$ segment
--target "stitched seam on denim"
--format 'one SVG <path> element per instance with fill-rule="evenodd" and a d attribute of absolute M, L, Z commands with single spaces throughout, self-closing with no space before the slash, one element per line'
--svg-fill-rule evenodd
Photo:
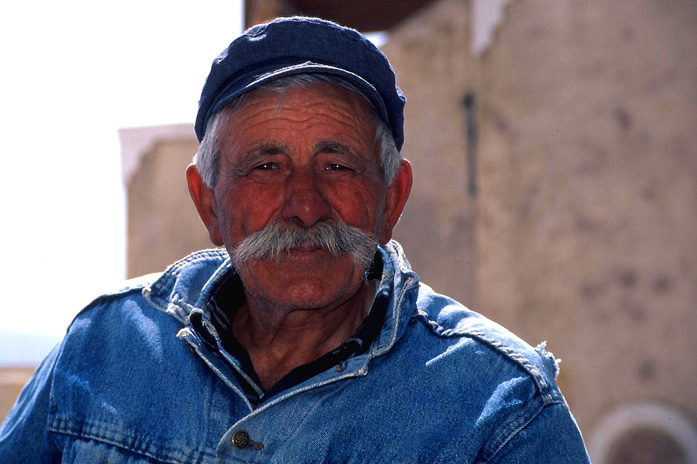
<path fill-rule="evenodd" d="M 62 434 L 57 433 L 47 433 L 48 437 L 49 444 L 53 446 L 58 452 L 62 454 L 62 451 L 64 447 L 59 441 L 59 435 L 65 436 Z M 46 425 L 48 432 L 52 432 L 50 425 L 51 418 L 47 417 Z"/>
<path fill-rule="evenodd" d="M 395 250 L 395 253 L 398 258 L 398 262 L 399 268 L 402 274 L 408 274 L 410 275 L 415 273 L 411 270 L 410 270 L 406 263 L 406 257 L 401 246 L 397 241 L 391 241 L 387 244 Z"/>
<path fill-rule="evenodd" d="M 250 414 L 238 422 L 245 420 L 257 415 L 275 405 L 291 397 L 307 391 L 325 386 L 337 382 L 347 379 L 361 377 L 367 375 L 367 362 L 363 367 L 363 372 L 357 371 L 347 372 L 346 374 L 328 379 L 324 381 L 311 384 L 296 390 L 292 390 L 284 395 L 261 405 L 260 407 L 256 409 Z"/>
<path fill-rule="evenodd" d="M 238 362 L 232 358 L 229 354 L 224 348 L 219 338 L 217 338 L 217 347 L 220 354 L 227 362 L 239 375 L 243 377 L 248 384 L 252 387 L 259 396 L 263 395 L 263 390 L 251 379 L 244 370 L 240 368 Z"/>
<path fill-rule="evenodd" d="M 183 324 L 187 323 L 186 319 L 191 313 L 195 307 L 185 302 L 179 295 L 175 293 L 171 298 L 170 302 L 164 310 L 165 313 L 173 317 L 178 321 Z M 154 305 L 156 309 L 160 310 L 160 308 Z"/>
<path fill-rule="evenodd" d="M 424 321 L 437 335 L 445 337 L 467 337 L 476 339 L 504 355 L 519 365 L 531 376 L 546 405 L 554 402 L 556 396 L 536 366 L 530 363 L 528 359 L 512 348 L 503 344 L 477 329 L 455 330 L 457 329 L 446 329 L 431 318 L 424 310 L 417 309 L 417 317 Z"/>
<path fill-rule="evenodd" d="M 312 414 L 321 402 L 321 399 L 317 398 L 313 403 L 312 407 L 308 407 L 304 403 L 303 407 L 304 409 L 302 413 L 300 418 L 298 419 L 292 432 L 287 434 L 284 439 L 280 440 L 276 448 L 283 449 L 284 445 L 297 436 L 297 435 L 301 429 L 303 423 L 305 422 L 306 418 Z M 235 429 L 239 427 L 242 422 L 249 419 L 249 418 L 253 417 L 254 413 L 241 419 L 234 424 L 230 429 Z"/>
<path fill-rule="evenodd" d="M 501 429 L 502 433 L 498 433 L 495 440 L 490 442 L 485 445 L 482 460 L 476 462 L 488 463 L 492 462 L 509 442 L 518 434 L 534 421 L 542 412 L 545 408 L 555 404 L 564 404 L 563 401 L 555 401 L 552 403 L 547 403 L 543 401 L 542 405 L 535 403 L 519 413 L 514 419 L 506 423 Z"/>
<path fill-rule="evenodd" d="M 203 314 L 203 324 L 208 331 L 209 331 L 216 341 L 216 345 L 219 355 L 223 357 L 228 365 L 243 377 L 254 389 L 260 396 L 263 392 L 259 387 L 247 374 L 243 369 L 239 368 L 239 364 L 234 360 L 223 346 L 221 337 L 215 327 L 210 321 L 211 315 L 210 311 Z M 236 388 L 235 389 L 248 402 L 246 394 L 244 394 Z M 204 357 L 201 353 L 200 356 Z M 222 375 L 222 371 L 221 373 L 218 375 Z M 251 410 L 251 404 L 249 403 Z"/>
<path fill-rule="evenodd" d="M 222 253 L 218 252 L 214 253 L 204 249 L 203 251 L 197 252 L 173 264 L 167 268 L 160 279 L 159 279 L 151 286 L 152 290 L 156 292 L 167 288 L 171 286 L 171 283 L 177 279 L 182 269 L 188 265 L 200 262 L 207 261 L 211 258 L 222 258 Z"/>
<path fill-rule="evenodd" d="M 211 258 L 224 258 L 225 250 L 217 249 L 206 249 L 197 251 L 172 264 L 163 272 L 163 276 L 169 277 L 171 276 L 175 276 L 179 273 L 181 269 L 189 264 Z"/>
<path fill-rule="evenodd" d="M 404 256 L 400 244 L 391 240 L 385 248 L 393 248 L 393 252 L 397 257 L 397 264 L 399 268 L 399 273 L 404 279 L 402 286 L 402 290 L 398 297 L 398 301 L 393 301 L 393 310 L 394 318 L 393 331 L 390 340 L 387 345 L 380 349 L 370 352 L 371 359 L 377 357 L 381 356 L 390 351 L 395 344 L 398 336 L 404 302 L 404 298 L 419 285 L 419 279 L 413 272 L 409 270 L 404 261 Z M 391 254 L 388 249 L 388 258 L 391 259 Z M 395 276 L 398 272 L 394 272 Z M 393 275 L 393 283 L 395 277 Z"/>
<path fill-rule="evenodd" d="M 254 388 L 258 395 L 261 395 L 263 392 L 247 374 L 229 354 L 222 344 L 222 338 L 211 320 L 212 316 L 212 311 L 205 311 L 203 314 L 203 319 L 202 323 L 216 341 L 216 345 L 218 352 L 218 354 L 224 358 L 229 366 L 230 366 L 238 373 Z M 239 390 L 235 388 L 240 394 L 242 397 L 242 393 Z M 199 355 L 203 357 L 203 353 Z M 244 394 L 245 400 L 246 398 L 246 394 Z M 218 375 L 222 375 L 222 371 L 221 373 Z M 251 402 L 250 405 L 250 410 L 251 409 Z"/>
<path fill-rule="evenodd" d="M 165 289 L 171 286 L 171 282 L 176 280 L 178 278 L 182 268 L 196 262 L 206 261 L 211 258 L 220 258 L 224 261 L 224 257 L 225 251 L 218 249 L 208 249 L 199 251 L 193 253 L 171 265 L 163 272 L 162 276 L 149 287 L 151 292 L 157 292 Z"/>
<path fill-rule="evenodd" d="M 163 298 L 158 294 L 164 291 L 171 291 L 183 268 L 191 264 L 195 263 L 208 261 L 212 258 L 217 259 L 221 259 L 221 264 L 227 259 L 225 250 L 217 249 L 208 249 L 195 252 L 169 266 L 156 281 L 149 286 L 142 289 L 143 296 L 148 303 L 160 311 L 173 315 L 173 311 L 169 311 L 169 304 L 178 303 L 182 301 L 179 297 L 176 302 L 174 299 Z M 159 300 L 165 301 L 168 304 L 163 306 Z M 186 304 L 190 309 L 192 305 Z M 178 298 L 176 294 L 174 298 Z"/>
<path fill-rule="evenodd" d="M 551 402 L 552 399 L 547 392 L 549 386 L 536 366 L 530 363 L 528 359 L 515 350 L 502 344 L 498 341 L 488 336 L 484 333 L 476 329 L 474 329 L 467 332 L 473 336 L 474 336 L 507 355 L 507 356 L 515 361 L 525 369 L 534 379 L 540 392 L 543 393 L 543 399 L 547 402 Z"/>
<path fill-rule="evenodd" d="M 378 350 L 371 352 L 371 357 L 378 357 L 383 355 L 389 351 L 395 345 L 399 330 L 399 326 L 401 319 L 401 314 L 403 306 L 403 301 L 407 294 L 415 288 L 414 284 L 418 285 L 418 280 L 408 276 L 403 286 L 403 290 L 399 296 L 399 300 L 395 302 L 393 311 L 394 315 L 394 324 L 390 340 L 388 344 L 380 350 Z"/>
<path fill-rule="evenodd" d="M 496 455 L 513 437 L 536 417 L 545 406 L 533 400 L 533 402 L 524 409 L 520 411 L 492 433 L 492 437 L 482 448 L 478 456 L 477 462 L 487 463 L 491 461 Z"/>
<path fill-rule="evenodd" d="M 190 328 L 184 328 L 177 334 L 177 338 L 183 339 L 185 343 L 192 347 L 196 353 L 211 370 L 232 390 L 242 399 L 250 410 L 253 411 L 253 408 L 246 395 L 216 366 L 214 362 L 210 360 L 207 354 L 203 352 L 197 335 Z"/>
<path fill-rule="evenodd" d="M 133 453 L 174 464 L 192 464 L 191 458 L 195 459 L 195 463 L 203 462 L 203 458 L 212 458 L 215 456 L 199 450 L 192 449 L 190 453 L 173 450 L 162 450 L 160 455 L 141 447 L 135 446 L 123 441 L 113 438 L 114 434 L 122 433 L 122 430 L 117 429 L 104 424 L 98 426 L 84 422 L 75 421 L 70 419 L 55 418 L 50 418 L 48 429 L 55 433 L 75 436 L 81 438 L 88 438 L 121 448 Z M 131 436 L 131 440 L 138 439 Z M 112 436 L 105 435 L 110 433 Z"/>

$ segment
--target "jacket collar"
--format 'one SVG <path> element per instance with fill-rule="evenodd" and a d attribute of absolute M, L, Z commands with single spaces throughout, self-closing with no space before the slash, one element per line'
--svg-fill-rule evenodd
<path fill-rule="evenodd" d="M 158 310 L 168 313 L 184 325 L 188 325 L 190 316 L 193 311 L 207 313 L 206 308 L 211 298 L 224 282 L 235 272 L 225 249 L 209 249 L 196 252 L 170 266 L 151 286 L 144 288 L 143 297 Z M 382 254 L 383 262 L 383 274 L 378 290 L 390 292 L 392 297 L 388 306 L 383 327 L 369 353 L 371 357 L 380 356 L 389 350 L 403 334 L 409 320 L 416 313 L 416 302 L 419 279 L 417 275 L 412 271 L 400 245 L 395 241 L 390 241 L 387 245 L 379 247 L 378 252 Z"/>

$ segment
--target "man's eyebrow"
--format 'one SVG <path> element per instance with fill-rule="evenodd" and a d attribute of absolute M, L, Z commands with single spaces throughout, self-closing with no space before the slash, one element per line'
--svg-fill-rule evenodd
<path fill-rule="evenodd" d="M 250 147 L 239 156 L 235 160 L 230 166 L 230 175 L 237 176 L 245 175 L 250 168 L 267 156 L 272 155 L 283 154 L 288 152 L 287 147 L 282 144 L 269 142 L 261 142 Z"/>
<path fill-rule="evenodd" d="M 363 158 L 360 153 L 359 153 L 349 145 L 333 140 L 320 140 L 315 145 L 315 153 L 331 153 L 344 156 L 352 160 L 363 164 Z"/>
<path fill-rule="evenodd" d="M 255 160 L 264 156 L 269 155 L 281 154 L 288 153 L 288 147 L 284 145 L 279 143 L 267 142 L 261 142 L 263 143 L 256 144 L 250 147 L 242 156 L 242 160 L 247 161 Z"/>

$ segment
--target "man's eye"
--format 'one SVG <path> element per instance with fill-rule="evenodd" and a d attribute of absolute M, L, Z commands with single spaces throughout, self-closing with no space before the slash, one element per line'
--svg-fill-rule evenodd
<path fill-rule="evenodd" d="M 279 169 L 277 163 L 270 162 L 268 163 L 264 163 L 257 166 L 253 169 L 264 171 L 275 170 Z"/>
<path fill-rule="evenodd" d="M 349 167 L 339 164 L 333 163 L 331 163 L 327 165 L 325 169 L 331 171 L 339 172 L 344 171 L 349 171 L 350 169 Z"/>

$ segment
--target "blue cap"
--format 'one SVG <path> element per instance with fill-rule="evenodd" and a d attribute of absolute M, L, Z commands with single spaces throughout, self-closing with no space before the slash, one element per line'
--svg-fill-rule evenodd
<path fill-rule="evenodd" d="M 202 91 L 194 130 L 200 143 L 203 138 L 209 118 L 235 98 L 267 82 L 285 76 L 304 73 L 317 73 L 334 75 L 351 83 L 366 96 L 375 108 L 379 116 L 391 129 L 397 149 L 401 149 L 404 139 L 404 110 L 405 97 L 396 84 L 393 70 L 384 54 L 366 38 L 355 30 L 322 19 L 303 17 L 282 18 L 250 28 L 215 59 Z"/>

